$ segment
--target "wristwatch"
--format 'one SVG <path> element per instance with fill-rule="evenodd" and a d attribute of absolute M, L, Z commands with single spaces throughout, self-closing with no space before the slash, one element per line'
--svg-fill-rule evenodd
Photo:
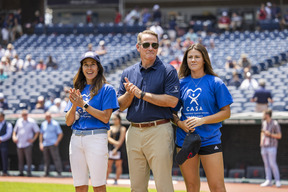
<path fill-rule="evenodd" d="M 141 90 L 140 99 L 143 99 L 144 95 L 145 97 L 146 92 L 142 91 Z"/>
<path fill-rule="evenodd" d="M 88 108 L 89 106 L 88 102 L 87 104 L 86 102 L 83 107 L 84 110 Z"/>

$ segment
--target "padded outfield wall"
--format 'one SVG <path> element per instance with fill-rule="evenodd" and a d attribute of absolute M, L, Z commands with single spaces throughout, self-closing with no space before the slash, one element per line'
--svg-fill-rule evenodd
<path fill-rule="evenodd" d="M 224 165 L 227 170 L 234 169 L 245 169 L 249 166 L 263 166 L 263 162 L 261 158 L 260 149 L 259 145 L 260 141 L 261 120 L 262 114 L 258 113 L 242 114 L 232 115 L 229 120 L 224 121 L 223 126 L 221 129 L 224 160 Z M 288 112 L 274 112 L 273 116 L 280 124 L 282 132 L 282 138 L 279 142 L 277 161 L 280 169 L 282 179 L 288 179 Z M 60 153 L 64 167 L 66 166 L 66 170 L 69 170 L 69 145 L 71 133 L 72 133 L 71 128 L 65 125 L 64 117 L 57 115 L 53 118 L 60 123 L 64 134 L 64 136 L 60 144 Z M 9 152 L 9 156 L 10 170 L 17 170 L 18 164 L 16 146 L 10 139 Z M 33 163 L 35 166 L 35 170 L 37 170 L 43 162 L 43 155 L 39 148 L 39 139 L 34 143 L 33 150 Z M 36 119 L 39 125 L 44 120 L 42 115 L 29 115 Z M 123 163 L 123 172 L 128 173 L 127 157 L 125 157 Z M 16 115 L 6 117 L 7 120 L 14 124 L 17 119 Z M 129 124 L 127 121 L 123 120 L 123 124 L 128 128 Z M 125 114 L 122 114 L 123 119 L 125 119 Z M 178 167 L 174 162 L 174 168 Z"/>

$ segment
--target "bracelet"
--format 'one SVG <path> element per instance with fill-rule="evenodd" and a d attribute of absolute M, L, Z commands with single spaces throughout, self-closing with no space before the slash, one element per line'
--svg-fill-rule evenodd
<path fill-rule="evenodd" d="M 141 90 L 140 99 L 143 99 L 144 95 L 145 97 L 146 92 L 142 91 Z"/>
<path fill-rule="evenodd" d="M 178 126 L 178 122 L 181 120 L 179 119 L 175 122 L 176 126 Z"/>

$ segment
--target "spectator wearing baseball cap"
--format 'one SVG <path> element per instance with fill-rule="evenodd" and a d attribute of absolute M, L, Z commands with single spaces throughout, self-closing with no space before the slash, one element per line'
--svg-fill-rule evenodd
<path fill-rule="evenodd" d="M 60 98 L 56 98 L 55 100 L 54 98 L 54 104 L 51 106 L 50 107 L 48 110 L 48 112 L 52 113 L 50 114 L 55 114 L 62 113 L 65 111 L 61 111 L 61 99 Z"/>
<path fill-rule="evenodd" d="M 265 10 L 267 14 L 266 17 L 267 20 L 271 20 L 272 18 L 272 3 L 271 2 L 267 2 L 266 5 Z"/>
<path fill-rule="evenodd" d="M 99 43 L 99 44 L 96 50 L 96 54 L 102 56 L 100 55 L 104 55 L 108 52 L 107 51 L 105 44 L 105 41 L 103 40 L 102 39 Z"/>
<path fill-rule="evenodd" d="M 7 45 L 7 48 L 5 52 L 5 56 L 11 58 L 12 58 L 17 54 L 16 50 L 15 50 L 13 45 L 10 43 Z"/>
<path fill-rule="evenodd" d="M 256 106 L 255 111 L 258 112 L 262 112 L 268 109 L 268 105 L 269 103 L 273 103 L 272 95 L 270 90 L 265 89 L 265 80 L 263 79 L 261 79 L 257 82 L 259 82 L 259 88 L 256 90 L 255 91 L 253 97 L 251 98 L 251 102 L 256 102 Z"/>
<path fill-rule="evenodd" d="M 35 109 L 45 109 L 45 105 L 43 104 L 45 104 L 45 100 L 44 96 L 40 96 L 37 98 L 37 102 L 35 106 Z"/>
<path fill-rule="evenodd" d="M 32 59 L 32 55 L 31 54 L 27 54 L 26 56 L 26 60 L 25 60 L 23 69 L 24 71 L 28 71 L 35 70 L 36 68 L 36 63 L 34 59 Z"/>
<path fill-rule="evenodd" d="M 68 126 L 72 126 L 72 134 L 70 142 L 70 162 L 74 184 L 76 191 L 84 191 L 88 192 L 89 174 L 94 191 L 106 191 L 106 177 L 108 161 L 108 140 L 107 131 L 110 129 L 109 120 L 113 111 L 117 110 L 119 106 L 117 101 L 116 92 L 111 85 L 107 84 L 106 79 L 104 76 L 104 69 L 101 63 L 99 55 L 95 54 L 95 52 L 86 52 L 82 57 L 80 61 L 80 65 L 77 73 L 74 78 L 73 84 L 75 88 L 70 88 L 69 93 L 69 101 L 64 111 L 66 112 L 66 123 Z"/>

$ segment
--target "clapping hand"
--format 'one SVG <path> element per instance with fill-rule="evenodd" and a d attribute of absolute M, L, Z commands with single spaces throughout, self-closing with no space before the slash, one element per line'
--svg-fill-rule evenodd
<path fill-rule="evenodd" d="M 70 88 L 69 93 L 69 98 L 72 104 L 82 108 L 83 106 L 83 101 L 82 96 L 78 88 L 77 90 L 74 88 Z"/>
<path fill-rule="evenodd" d="M 123 83 L 126 90 L 129 94 L 132 94 L 138 98 L 142 97 L 141 96 L 141 92 L 142 92 L 137 86 L 130 82 L 128 78 L 126 76 L 125 79 L 126 83 Z"/>

